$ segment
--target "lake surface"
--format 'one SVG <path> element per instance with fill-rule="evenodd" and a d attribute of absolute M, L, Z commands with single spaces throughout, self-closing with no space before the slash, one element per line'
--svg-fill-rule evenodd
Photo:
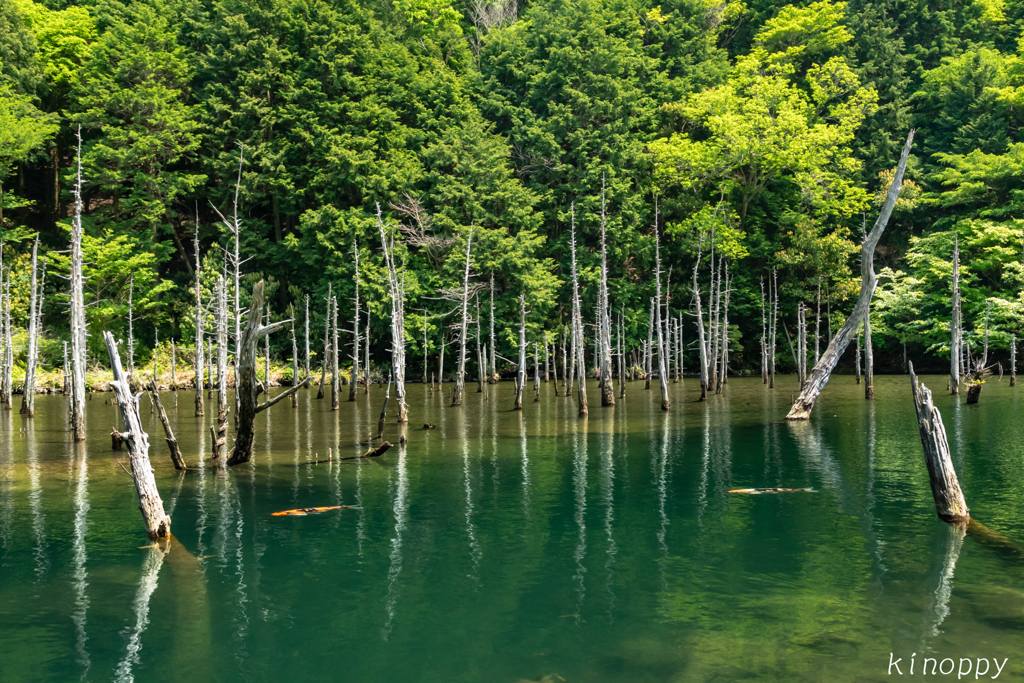
<path fill-rule="evenodd" d="M 696 404 L 697 380 L 670 385 L 673 410 L 663 414 L 658 390 L 633 381 L 617 408 L 602 408 L 594 382 L 590 382 L 590 418 L 577 420 L 575 402 L 542 383 L 541 401 L 512 412 L 513 384 L 467 388 L 467 404 L 457 408 L 422 384 L 409 385 L 408 445 L 361 464 L 324 460 L 357 455 L 376 426 L 384 391 L 376 386 L 336 412 L 304 390 L 296 410 L 285 400 L 258 418 L 254 461 L 224 472 L 199 461 L 209 451 L 211 416 L 193 418 L 192 391 L 162 395 L 191 472 L 174 471 L 159 423 L 141 399 L 157 481 L 177 539 L 167 554 L 148 548 L 133 484 L 117 463 L 127 454 L 111 452 L 109 433 L 116 420 L 110 394 L 95 394 L 88 407 L 86 444 L 70 444 L 65 398 L 41 395 L 34 420 L 0 411 L 0 681 L 403 681 L 515 683 L 519 681 L 886 681 L 889 657 L 950 657 L 1009 657 L 1001 681 L 1024 675 L 1024 558 L 954 533 L 935 516 L 907 376 L 876 377 L 876 400 L 868 403 L 851 377 L 836 376 L 826 388 L 808 424 L 782 421 L 797 387 L 791 376 L 770 391 L 757 379 L 731 379 L 724 394 Z M 945 420 L 953 457 L 973 517 L 1010 538 L 1024 542 L 1024 474 L 1021 387 L 990 381 L 976 407 L 945 395 L 945 378 L 926 377 Z M 327 504 L 359 507 L 304 517 L 272 517 L 274 511 Z M 729 494 L 729 488 L 780 486 L 815 490 L 771 495 Z M 394 396 L 384 438 L 398 443 Z"/>

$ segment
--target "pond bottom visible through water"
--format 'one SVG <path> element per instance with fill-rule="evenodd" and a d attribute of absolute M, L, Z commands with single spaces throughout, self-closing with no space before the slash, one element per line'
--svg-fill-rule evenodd
<path fill-rule="evenodd" d="M 409 444 L 372 460 L 338 460 L 364 453 L 371 446 L 385 392 L 375 386 L 332 413 L 330 403 L 303 389 L 297 409 L 282 401 L 258 418 L 254 461 L 225 471 L 209 466 L 211 415 L 195 418 L 191 390 L 162 395 L 190 471 L 174 471 L 159 423 L 141 400 L 156 478 L 176 536 L 167 553 L 147 545 L 133 484 L 118 464 L 127 454 L 110 452 L 110 428 L 118 424 L 109 394 L 95 394 L 88 404 L 86 443 L 71 444 L 65 398 L 40 395 L 34 420 L 0 410 L 0 681 L 284 681 L 567 681 L 890 681 L 890 656 L 920 667 L 923 659 L 995 659 L 1004 665 L 998 680 L 1018 680 L 1024 672 L 1019 646 L 1024 629 L 1024 558 L 958 534 L 936 518 L 906 376 L 877 377 L 873 402 L 850 377 L 835 376 L 806 423 L 786 423 L 783 418 L 797 389 L 794 377 L 782 377 L 774 390 L 751 378 L 731 378 L 723 394 L 698 404 L 696 380 L 670 384 L 671 411 L 661 411 L 659 391 L 633 381 L 615 408 L 602 408 L 592 383 L 589 419 L 576 418 L 576 403 L 542 382 L 541 400 L 512 411 L 513 385 L 469 386 L 464 406 L 450 407 L 447 393 L 408 385 L 410 423 L 404 431 L 394 424 L 394 395 L 384 437 L 395 443 L 404 432 Z M 945 378 L 926 377 L 946 425 L 953 457 L 973 517 L 1011 539 L 1024 542 L 1024 469 L 1019 388 L 990 381 L 978 406 L 944 394 Z M 353 506 L 305 516 L 272 516 L 276 511 L 313 506 Z M 812 489 L 759 495 L 728 492 L 753 487 Z"/>

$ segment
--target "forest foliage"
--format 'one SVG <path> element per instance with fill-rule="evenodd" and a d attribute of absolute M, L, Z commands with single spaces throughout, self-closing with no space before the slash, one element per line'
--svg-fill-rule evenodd
<path fill-rule="evenodd" d="M 360 251 L 361 298 L 367 305 L 375 360 L 386 361 L 388 303 L 374 206 L 401 229 L 396 249 L 406 274 L 406 343 L 412 369 L 454 335 L 455 315 L 442 293 L 460 285 L 470 227 L 474 280 L 487 284 L 493 272 L 499 353 L 515 358 L 519 293 L 526 294 L 530 341 L 562 331 L 569 319 L 569 222 L 575 206 L 583 295 L 591 323 L 597 298 L 601 188 L 606 183 L 610 299 L 613 312 L 624 312 L 627 349 L 647 338 L 648 302 L 653 295 L 655 196 L 669 304 L 674 315 L 691 309 L 690 274 L 700 236 L 713 233 L 733 272 L 732 369 L 758 366 L 762 280 L 777 271 L 782 319 L 794 320 L 798 303 L 816 306 L 820 286 L 822 317 L 837 329 L 857 294 L 860 232 L 873 219 L 909 128 L 917 128 L 907 185 L 877 254 L 880 281 L 872 318 L 878 365 L 898 369 L 905 344 L 915 359 L 948 359 L 952 238 L 959 235 L 966 334 L 980 336 L 987 314 L 997 355 L 1024 324 L 1024 138 L 1024 5 L 1002 0 L 969 0 L 951 5 L 933 0 L 778 3 L 768 0 L 391 0 L 372 4 L 358 0 L 0 0 L 0 224 L 16 322 L 23 325 L 28 239 L 39 232 L 55 275 L 65 266 L 76 159 L 76 131 L 81 128 L 87 298 L 89 325 L 126 335 L 129 280 L 133 281 L 135 332 L 142 340 L 193 340 L 196 231 L 207 298 L 232 238 L 216 215 L 232 213 L 237 181 L 246 282 L 268 277 L 275 320 L 310 296 L 312 347 L 319 354 L 328 284 L 339 297 L 343 319 L 350 319 L 354 289 L 353 241 Z M 51 339 L 67 339 L 65 282 L 51 275 L 44 322 Z M 290 340 L 274 340 L 279 358 L 291 355 Z M 491 302 L 480 294 L 484 328 Z M 685 341 L 697 337 L 690 317 Z"/>

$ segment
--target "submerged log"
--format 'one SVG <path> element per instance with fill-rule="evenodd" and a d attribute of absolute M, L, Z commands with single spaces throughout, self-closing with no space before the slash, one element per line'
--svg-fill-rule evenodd
<path fill-rule="evenodd" d="M 110 359 L 112 373 L 114 378 L 110 385 L 116 396 L 126 431 L 122 436 L 128 449 L 131 468 L 130 474 L 135 482 L 148 537 L 153 540 L 170 536 L 171 520 L 165 511 L 156 484 L 148 452 L 149 447 L 148 436 L 142 427 L 138 409 L 138 397 L 131 395 L 128 383 L 122 369 L 116 342 L 110 332 L 104 331 L 104 338 Z"/>
<path fill-rule="evenodd" d="M 910 130 L 900 160 L 875 225 L 865 239 L 861 249 L 861 269 L 862 279 L 861 290 L 851 315 L 838 334 L 834 337 L 811 373 L 800 394 L 794 402 L 787 416 L 788 420 L 808 420 L 814 403 L 827 382 L 833 369 L 867 315 L 877 282 L 873 264 L 875 248 L 886 226 L 899 195 L 914 136 L 914 130 Z"/>
<path fill-rule="evenodd" d="M 187 469 L 181 452 L 162 404 L 155 379 L 151 381 L 149 389 L 150 396 L 155 405 L 157 412 L 165 433 L 165 440 L 169 448 L 173 464 L 177 470 L 185 470 Z"/>
<path fill-rule="evenodd" d="M 970 515 L 951 460 L 946 434 L 939 410 L 933 405 L 931 391 L 919 382 L 910 362 L 909 367 L 913 394 L 922 444 L 929 473 L 929 477 L 937 514 L 944 521 L 951 523 L 963 523 L 969 521 Z"/>

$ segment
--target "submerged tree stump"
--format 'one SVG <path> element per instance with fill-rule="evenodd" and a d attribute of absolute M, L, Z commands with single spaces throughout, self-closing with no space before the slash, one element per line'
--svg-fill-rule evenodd
<path fill-rule="evenodd" d="M 104 338 L 110 359 L 112 372 L 114 378 L 110 385 L 116 396 L 126 431 L 121 435 L 128 450 L 131 469 L 129 473 L 133 478 L 137 491 L 148 537 L 153 540 L 169 537 L 171 520 L 164 510 L 163 503 L 158 491 L 148 453 L 149 447 L 148 436 L 142 427 L 138 409 L 138 397 L 131 395 L 128 382 L 123 372 L 115 340 L 110 332 L 104 331 Z"/>
<path fill-rule="evenodd" d="M 937 514 L 944 521 L 956 524 L 969 522 L 970 518 L 969 511 L 960 487 L 956 473 L 951 460 L 947 438 L 939 410 L 933 405 L 931 391 L 919 383 L 911 362 L 909 368 L 921 439 Z"/>
<path fill-rule="evenodd" d="M 183 457 L 161 401 L 158 389 L 154 379 L 150 385 L 150 396 L 155 405 L 157 412 L 165 433 L 165 440 L 169 448 L 173 464 L 177 470 L 182 471 L 187 469 Z"/>
<path fill-rule="evenodd" d="M 968 384 L 967 395 L 967 404 L 975 404 L 979 402 L 981 392 L 984 385 L 980 382 Z"/>

